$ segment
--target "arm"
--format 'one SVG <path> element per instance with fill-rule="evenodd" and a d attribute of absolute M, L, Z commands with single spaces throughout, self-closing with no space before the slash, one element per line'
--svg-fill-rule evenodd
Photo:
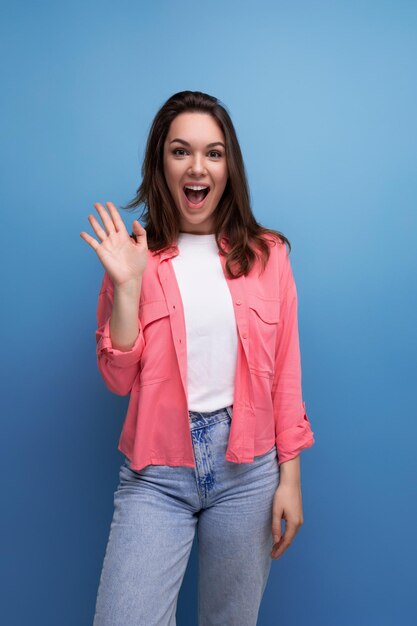
<path fill-rule="evenodd" d="M 274 496 L 272 518 L 272 534 L 275 541 L 270 555 L 275 560 L 281 557 L 292 542 L 300 527 L 304 523 L 302 501 L 300 467 L 300 451 L 314 445 L 314 438 L 302 398 L 301 371 L 297 312 L 297 292 L 285 243 L 279 251 L 280 264 L 280 318 L 277 336 L 275 370 L 272 390 L 275 419 L 276 442 L 280 472 L 279 485 Z M 282 535 L 281 520 L 285 519 L 285 531 Z"/>
<path fill-rule="evenodd" d="M 272 389 L 273 404 L 274 408 L 276 442 L 282 478 L 288 474 L 290 480 L 294 480 L 294 476 L 299 474 L 299 464 L 289 462 L 284 470 L 283 464 L 298 456 L 301 450 L 310 447 L 314 444 L 314 437 L 302 398 L 301 371 L 297 307 L 298 309 L 297 291 L 287 250 L 286 244 L 279 244 L 280 248 L 278 253 L 279 257 L 280 287 L 280 319 L 277 334 L 275 365 L 275 371 Z"/>
<path fill-rule="evenodd" d="M 144 339 L 138 313 L 142 277 L 135 281 L 114 289 L 113 284 L 107 272 L 105 271 L 98 298 L 97 315 L 96 349 L 98 368 L 108 389 L 114 393 L 124 396 L 129 394 L 139 370 L 139 364 L 144 345 Z"/>

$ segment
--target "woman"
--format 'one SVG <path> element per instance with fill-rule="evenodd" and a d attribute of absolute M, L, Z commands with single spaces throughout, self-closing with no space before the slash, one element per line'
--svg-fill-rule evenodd
<path fill-rule="evenodd" d="M 135 219 L 130 237 L 114 204 L 94 204 L 105 228 L 91 214 L 88 218 L 100 242 L 83 231 L 80 236 L 95 250 L 105 270 L 98 301 L 96 334 L 98 366 L 109 391 L 131 397 L 118 448 L 126 456 L 120 470 L 120 481 L 114 496 L 114 512 L 98 590 L 94 626 L 175 626 L 177 599 L 197 528 L 199 568 L 198 595 L 199 625 L 255 626 L 271 563 L 286 551 L 303 522 L 300 474 L 300 452 L 315 442 L 302 398 L 296 288 L 286 248 L 287 238 L 277 231 L 260 227 L 252 213 L 243 159 L 230 115 L 217 99 L 201 92 L 184 91 L 173 95 L 158 112 L 150 129 L 137 197 L 125 209 L 145 204 L 145 228 Z M 281 533 L 281 518 L 286 520 L 285 532 Z"/>

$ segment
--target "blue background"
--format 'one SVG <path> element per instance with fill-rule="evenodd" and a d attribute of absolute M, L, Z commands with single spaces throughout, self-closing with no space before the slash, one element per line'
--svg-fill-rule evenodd
<path fill-rule="evenodd" d="M 95 351 L 95 310 L 103 268 L 91 247 L 79 237 L 82 229 L 94 235 L 87 218 L 95 202 L 128 203 L 139 184 L 144 145 L 153 115 L 171 94 L 184 89 L 201 90 L 218 97 L 227 106 L 236 127 L 246 165 L 256 219 L 284 233 L 292 243 L 291 259 L 298 289 L 304 399 L 317 443 L 301 455 L 304 523 L 289 550 L 273 564 L 259 615 L 258 626 L 399 626 L 417 623 L 416 582 L 416 285 L 416 220 L 417 160 L 416 113 L 417 3 L 393 1 L 191 2 L 152 1 L 3 3 L 1 10 L 2 86 L 1 123 L 2 417 L 1 491 L 2 495 L 1 569 L 2 624 L 9 626 L 28 624 L 85 626 L 92 622 L 96 592 L 110 524 L 122 455 L 116 449 L 128 401 L 107 391 L 97 369 Z M 178 603 L 178 626 L 196 625 L 197 564 L 194 545 Z M 128 228 L 139 213 L 121 212 Z"/>

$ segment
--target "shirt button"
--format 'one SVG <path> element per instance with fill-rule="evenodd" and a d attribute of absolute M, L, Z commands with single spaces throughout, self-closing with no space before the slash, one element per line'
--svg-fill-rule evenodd
<path fill-rule="evenodd" d="M 242 336 L 245 340 L 247 337 L 247 333 L 242 333 Z"/>
<path fill-rule="evenodd" d="M 239 305 L 241 305 L 241 300 L 236 300 L 236 304 Z"/>

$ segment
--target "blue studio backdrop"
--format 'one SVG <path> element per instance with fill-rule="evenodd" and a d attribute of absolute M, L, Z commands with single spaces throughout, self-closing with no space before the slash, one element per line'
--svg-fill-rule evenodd
<path fill-rule="evenodd" d="M 219 98 L 230 111 L 243 152 L 254 213 L 261 224 L 282 231 L 292 243 L 291 259 L 298 290 L 304 399 L 317 443 L 301 457 L 304 524 L 289 549 L 272 566 L 258 620 L 259 626 L 410 626 L 416 623 L 416 461 L 417 417 L 415 403 L 416 361 L 416 229 L 417 153 L 416 112 L 417 4 L 410 1 L 213 1 L 208 4 L 166 1 L 3 3 L 0 12 L 2 59 L 1 143 L 2 199 L 1 255 L 2 283 L 2 444 L 1 623 L 5 625 L 90 626 L 123 455 L 116 449 L 129 398 L 109 393 L 98 372 L 95 351 L 96 304 L 103 269 L 95 253 L 78 235 L 84 230 L 94 235 L 87 218 L 96 202 L 128 203 L 139 185 L 145 142 L 154 114 L 171 94 L 185 89 L 202 90 Z M 178 626 L 197 624 L 197 561 L 195 544 L 179 596 L 177 619 Z M 121 213 L 128 230 L 141 211 Z"/>

